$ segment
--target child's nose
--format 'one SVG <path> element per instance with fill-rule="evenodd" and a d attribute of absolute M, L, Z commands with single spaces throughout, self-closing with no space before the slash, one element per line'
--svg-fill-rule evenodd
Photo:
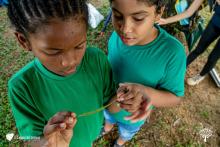
<path fill-rule="evenodd" d="M 64 55 L 61 57 L 61 63 L 63 67 L 71 67 L 75 65 L 76 61 L 77 60 L 73 57 L 75 56 L 69 53 Z"/>
<path fill-rule="evenodd" d="M 130 22 L 126 20 L 125 20 L 122 26 L 121 27 L 121 32 L 122 30 L 123 34 L 127 34 L 132 32 L 132 26 L 131 22 Z"/>

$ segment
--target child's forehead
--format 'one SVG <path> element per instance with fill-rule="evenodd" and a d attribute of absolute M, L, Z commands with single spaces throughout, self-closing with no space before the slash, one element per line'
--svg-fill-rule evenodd
<path fill-rule="evenodd" d="M 57 18 L 52 18 L 54 19 L 50 19 L 47 24 L 41 26 L 39 31 L 40 33 L 44 32 L 45 34 L 45 32 L 50 33 L 70 33 L 68 32 L 74 33 L 78 33 L 80 31 L 84 31 L 82 30 L 86 31 L 86 25 L 85 21 L 83 21 L 79 19 L 65 19 L 65 20 Z"/>
<path fill-rule="evenodd" d="M 129 5 L 129 4 L 132 5 L 136 4 L 137 5 L 144 5 L 148 7 L 151 6 L 152 2 L 151 2 L 147 0 L 112 0 L 111 3 L 112 4 L 113 3 L 117 3 L 121 2 L 121 3 Z"/>
<path fill-rule="evenodd" d="M 80 22 L 74 21 L 69 21 L 55 20 L 44 26 L 42 26 L 42 29 L 38 32 L 32 35 L 30 35 L 30 40 L 36 44 L 34 45 L 40 46 L 43 48 L 47 46 L 50 46 L 62 48 L 69 48 L 69 46 L 73 46 L 73 44 L 78 44 L 76 43 L 82 40 L 82 39 L 86 37 L 86 31 L 87 33 L 86 24 L 80 24 Z"/>
<path fill-rule="evenodd" d="M 150 13 L 155 11 L 155 6 L 153 5 L 151 6 L 146 3 L 148 2 L 133 0 L 114 0 L 112 3 L 112 9 L 120 12 L 126 14 L 124 13 L 134 14 L 138 12 L 138 13 L 141 12 L 145 12 Z"/>

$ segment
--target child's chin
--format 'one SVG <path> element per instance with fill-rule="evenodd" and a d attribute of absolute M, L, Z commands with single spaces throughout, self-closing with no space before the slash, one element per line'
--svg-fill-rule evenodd
<path fill-rule="evenodd" d="M 73 72 L 63 73 L 63 76 L 67 76 L 75 73 L 77 71 L 71 71 Z"/>
<path fill-rule="evenodd" d="M 125 45 L 130 46 L 136 45 L 136 43 L 132 42 L 124 42 Z"/>

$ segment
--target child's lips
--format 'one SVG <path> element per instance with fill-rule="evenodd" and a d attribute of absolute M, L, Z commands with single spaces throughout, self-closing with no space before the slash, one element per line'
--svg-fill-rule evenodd
<path fill-rule="evenodd" d="M 133 41 L 135 38 L 129 37 L 120 36 L 121 40 L 126 43 L 127 42 Z"/>
<path fill-rule="evenodd" d="M 76 71 L 76 67 L 74 67 L 70 69 L 64 71 L 64 74 L 67 75 L 75 72 Z"/>

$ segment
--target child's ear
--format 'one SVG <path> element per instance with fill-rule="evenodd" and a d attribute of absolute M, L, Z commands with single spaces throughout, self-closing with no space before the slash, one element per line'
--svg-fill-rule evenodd
<path fill-rule="evenodd" d="M 31 48 L 31 46 L 28 40 L 27 39 L 23 34 L 19 32 L 16 32 L 14 33 L 17 39 L 17 40 L 19 43 L 25 50 L 29 51 L 33 50 Z"/>
<path fill-rule="evenodd" d="M 161 9 L 159 14 L 157 14 L 156 19 L 156 21 L 160 20 L 160 19 L 162 16 L 165 9 L 165 7 L 164 5 Z"/>

